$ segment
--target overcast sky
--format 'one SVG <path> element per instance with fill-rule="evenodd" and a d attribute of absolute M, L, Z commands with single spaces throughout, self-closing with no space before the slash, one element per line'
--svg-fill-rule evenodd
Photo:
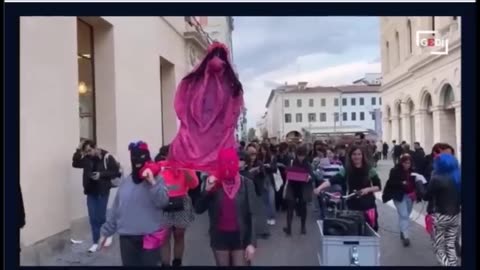
<path fill-rule="evenodd" d="M 247 109 L 247 117 L 248 127 L 255 127 L 256 122 L 266 110 L 265 106 L 270 90 L 283 83 L 295 84 L 299 81 L 308 81 L 310 86 L 327 86 L 348 84 L 370 72 L 380 72 L 379 25 L 379 19 L 375 17 L 234 17 L 233 50 L 234 61 L 245 91 L 244 97 Z"/>

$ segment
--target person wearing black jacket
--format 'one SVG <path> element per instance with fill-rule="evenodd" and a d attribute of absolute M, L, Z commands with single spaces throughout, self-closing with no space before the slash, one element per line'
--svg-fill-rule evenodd
<path fill-rule="evenodd" d="M 388 158 L 389 146 L 386 141 L 385 143 L 384 141 L 382 148 L 383 160 L 387 160 Z"/>
<path fill-rule="evenodd" d="M 276 211 L 286 211 L 287 209 L 286 203 L 284 202 L 283 193 L 284 188 L 286 183 L 286 167 L 290 165 L 293 159 L 293 158 L 288 152 L 288 144 L 284 142 L 279 145 L 279 149 L 277 157 L 277 163 L 279 172 L 282 178 L 283 183 L 282 185 L 276 193 L 275 196 L 275 201 Z"/>
<path fill-rule="evenodd" d="M 397 165 L 399 161 L 400 155 L 402 154 L 403 148 L 402 150 L 402 145 L 397 144 L 395 140 L 392 142 L 394 146 L 393 147 L 393 152 L 392 154 L 394 165 Z"/>
<path fill-rule="evenodd" d="M 20 183 L 18 183 L 18 228 L 19 230 L 23 228 L 26 224 L 25 211 L 24 206 L 22 193 Z M 21 248 L 19 246 L 19 253 L 21 252 Z"/>
<path fill-rule="evenodd" d="M 419 173 L 423 173 L 425 168 L 425 153 L 423 148 L 421 147 L 419 142 L 415 142 L 414 145 L 414 151 L 412 154 L 413 164 L 416 172 Z"/>
<path fill-rule="evenodd" d="M 433 217 L 433 242 L 434 248 L 438 261 L 444 266 L 458 266 L 458 259 L 456 249 L 456 244 L 460 227 L 461 195 L 461 175 L 458 160 L 452 154 L 442 153 L 434 159 L 434 168 L 424 199 L 428 201 L 432 204 L 431 213 Z"/>
<path fill-rule="evenodd" d="M 291 236 L 291 229 L 294 211 L 297 206 L 301 223 L 301 234 L 306 234 L 307 203 L 311 202 L 313 195 L 313 183 L 317 181 L 317 176 L 314 172 L 311 165 L 308 161 L 307 156 L 308 152 L 306 146 L 301 146 L 296 149 L 295 158 L 291 164 L 287 168 L 287 178 L 286 189 L 284 192 L 284 198 L 287 204 L 287 216 L 286 225 L 283 230 L 287 236 Z M 303 180 L 299 181 L 298 176 L 303 176 Z"/>
<path fill-rule="evenodd" d="M 100 232 L 101 226 L 106 222 L 106 215 L 109 196 L 112 185 L 112 180 L 121 176 L 120 168 L 118 163 L 113 156 L 106 151 L 97 147 L 95 142 L 89 140 L 83 141 L 73 154 L 72 163 L 73 168 L 83 169 L 83 183 L 84 193 L 87 197 L 87 206 L 92 235 L 93 244 L 88 252 L 96 252 L 98 247 L 97 244 L 100 238 Z M 111 245 L 112 238 L 108 238 L 105 245 L 107 246 Z"/>
<path fill-rule="evenodd" d="M 269 229 L 267 225 L 267 218 L 265 206 L 263 202 L 263 194 L 265 189 L 265 185 L 266 177 L 264 165 L 258 158 L 258 154 L 257 149 L 253 144 L 247 145 L 248 162 L 246 166 L 246 170 L 250 173 L 250 178 L 253 182 L 255 189 L 256 198 L 255 203 L 258 209 L 258 216 L 255 222 L 255 231 L 261 238 L 266 239 L 270 237 L 270 233 Z"/>
<path fill-rule="evenodd" d="M 410 217 L 414 203 L 420 199 L 417 197 L 415 181 L 416 181 L 415 176 L 411 174 L 414 173 L 412 157 L 407 154 L 403 154 L 400 158 L 399 164 L 391 169 L 382 197 L 384 204 L 392 199 L 397 210 L 399 221 L 400 237 L 405 247 L 410 245 L 409 233 L 410 225 Z"/>
<path fill-rule="evenodd" d="M 277 171 L 277 162 L 276 158 L 272 154 L 270 150 L 270 146 L 266 143 L 262 143 L 259 150 L 258 155 L 258 159 L 263 165 L 263 171 L 265 176 L 265 180 L 262 193 L 262 199 L 265 206 L 267 221 L 267 225 L 275 225 L 276 221 L 275 220 L 276 213 L 275 208 L 275 194 L 276 186 L 275 182 L 274 175 Z"/>

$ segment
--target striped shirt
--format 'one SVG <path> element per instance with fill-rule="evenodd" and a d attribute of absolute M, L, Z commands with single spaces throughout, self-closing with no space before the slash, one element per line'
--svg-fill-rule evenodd
<path fill-rule="evenodd" d="M 323 165 L 320 167 L 323 173 L 323 179 L 328 181 L 334 176 L 340 172 L 340 171 L 343 167 L 341 163 L 339 162 L 331 162 L 333 163 Z"/>

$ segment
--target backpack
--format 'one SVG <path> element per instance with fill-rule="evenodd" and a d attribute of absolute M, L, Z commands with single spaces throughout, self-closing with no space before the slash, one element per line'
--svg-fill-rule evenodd
<path fill-rule="evenodd" d="M 108 167 L 108 158 L 112 157 L 116 163 L 118 169 L 120 173 L 120 177 L 115 178 L 110 181 L 111 182 L 111 186 L 114 188 L 118 187 L 120 185 L 123 174 L 123 169 L 121 165 L 113 155 L 109 153 L 106 153 L 103 160 L 104 164 L 104 167 L 107 171 Z"/>

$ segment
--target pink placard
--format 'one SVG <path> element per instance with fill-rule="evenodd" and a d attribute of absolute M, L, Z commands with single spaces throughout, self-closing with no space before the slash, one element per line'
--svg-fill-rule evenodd
<path fill-rule="evenodd" d="M 286 178 L 290 181 L 304 182 L 308 182 L 309 177 L 309 173 L 291 171 L 287 171 Z"/>

